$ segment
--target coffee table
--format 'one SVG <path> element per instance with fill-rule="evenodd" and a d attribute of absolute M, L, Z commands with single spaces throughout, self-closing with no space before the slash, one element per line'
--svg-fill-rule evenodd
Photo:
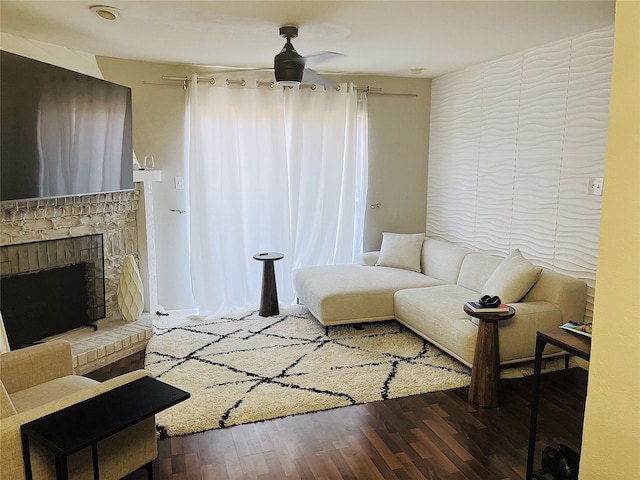
<path fill-rule="evenodd" d="M 469 402 L 482 407 L 497 407 L 499 402 L 500 359 L 499 350 L 498 322 L 512 318 L 516 312 L 514 308 L 510 306 L 508 312 L 504 313 L 484 312 L 473 311 L 465 303 L 464 308 L 465 313 L 479 320 L 478 330 L 468 397 Z"/>
<path fill-rule="evenodd" d="M 89 446 L 92 448 L 94 479 L 99 479 L 97 443 L 104 439 L 189 398 L 189 393 L 150 377 L 143 377 L 119 387 L 22 425 L 21 430 L 26 480 L 32 479 L 29 443 L 33 441 L 37 442 L 52 452 L 55 457 L 57 480 L 68 479 L 68 469 L 67 460 L 68 456 Z M 151 479 L 151 464 L 145 466 Z"/>

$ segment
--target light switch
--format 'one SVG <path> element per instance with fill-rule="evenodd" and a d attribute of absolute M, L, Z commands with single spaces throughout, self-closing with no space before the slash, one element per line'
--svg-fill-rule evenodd
<path fill-rule="evenodd" d="M 182 176 L 176 176 L 175 178 L 174 176 L 174 181 L 175 189 L 181 190 L 184 189 L 184 177 Z"/>

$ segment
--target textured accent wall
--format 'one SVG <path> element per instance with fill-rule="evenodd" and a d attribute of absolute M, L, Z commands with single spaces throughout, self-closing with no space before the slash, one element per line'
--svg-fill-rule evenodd
<path fill-rule="evenodd" d="M 601 197 L 586 194 L 590 177 L 603 177 L 607 132 L 613 45 L 613 26 L 524 51 L 442 76 L 433 81 L 427 207 L 427 234 L 490 253 L 505 254 L 516 248 L 537 264 L 585 280 L 589 287 L 586 319 L 592 318 L 598 248 Z"/>
<path fill-rule="evenodd" d="M 138 255 L 137 226 L 136 214 L 138 207 L 139 190 L 134 191 L 39 200 L 0 203 L 0 245 L 11 245 L 46 240 L 74 237 L 99 233 L 103 233 L 104 251 L 106 308 L 107 317 L 112 316 L 117 310 L 116 295 L 122 261 L 126 254 Z"/>

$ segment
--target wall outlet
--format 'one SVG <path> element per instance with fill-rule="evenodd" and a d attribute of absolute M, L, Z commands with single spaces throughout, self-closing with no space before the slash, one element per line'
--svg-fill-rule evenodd
<path fill-rule="evenodd" d="M 594 195 L 601 196 L 603 193 L 603 177 L 589 177 L 588 192 L 590 195 Z"/>
<path fill-rule="evenodd" d="M 181 190 L 184 189 L 184 177 L 182 176 L 176 176 L 175 178 L 174 176 L 174 181 L 175 189 Z"/>

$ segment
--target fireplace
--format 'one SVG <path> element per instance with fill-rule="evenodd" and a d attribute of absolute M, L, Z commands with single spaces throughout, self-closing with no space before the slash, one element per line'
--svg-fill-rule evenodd
<path fill-rule="evenodd" d="M 103 238 L 101 233 L 84 236 L 12 245 L 0 246 L 0 302 L 3 319 L 10 347 L 14 349 L 39 341 L 47 337 L 68 331 L 84 325 L 95 327 L 94 322 L 106 316 Z"/>

